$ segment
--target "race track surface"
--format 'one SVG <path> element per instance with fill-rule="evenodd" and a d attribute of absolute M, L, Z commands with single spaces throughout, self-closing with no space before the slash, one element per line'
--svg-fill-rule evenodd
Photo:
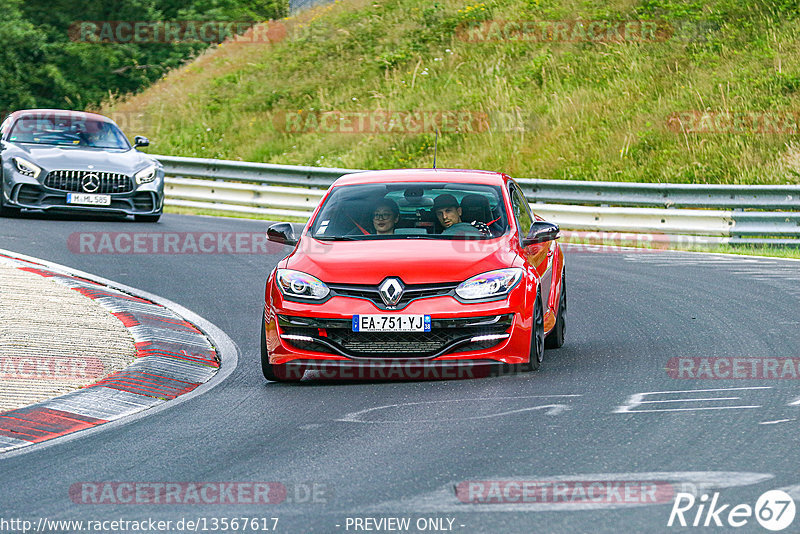
<path fill-rule="evenodd" d="M 668 532 L 681 530 L 667 525 L 675 492 L 692 487 L 719 493 L 719 503 L 753 505 L 765 490 L 783 488 L 800 498 L 800 471 L 796 457 L 800 433 L 800 389 L 797 378 L 685 379 L 676 377 L 675 358 L 727 358 L 800 357 L 800 262 L 663 252 L 568 252 L 569 311 L 566 347 L 547 351 L 541 372 L 475 380 L 347 383 L 308 379 L 298 386 L 266 382 L 260 372 L 259 327 L 265 278 L 288 248 L 269 254 L 79 254 L 67 247 L 69 236 L 77 232 L 265 232 L 268 222 L 167 215 L 157 224 L 71 218 L 0 219 L 0 247 L 53 261 L 165 297 L 199 314 L 226 332 L 240 348 L 239 365 L 230 377 L 206 394 L 132 423 L 9 458 L 0 458 L 0 517 L 31 520 L 206 519 L 209 530 L 215 517 L 279 518 L 277 532 L 354 532 L 356 518 L 430 518 L 437 518 L 457 532 Z M 76 490 L 97 483 L 277 482 L 287 487 L 287 500 L 279 504 L 92 504 Z M 614 495 L 589 504 L 551 496 L 548 503 L 463 503 L 465 488 L 508 488 L 511 481 L 539 481 L 546 485 L 567 480 L 574 486 L 612 480 L 655 484 L 667 496 L 637 505 Z M 738 532 L 765 532 L 753 518 Z M 316 484 L 316 500 L 307 496 Z M 694 521 L 696 506 L 685 517 Z"/>

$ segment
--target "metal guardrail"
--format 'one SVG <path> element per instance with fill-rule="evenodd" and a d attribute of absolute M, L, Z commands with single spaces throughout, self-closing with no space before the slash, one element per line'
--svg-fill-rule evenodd
<path fill-rule="evenodd" d="M 565 204 L 610 205 L 637 207 L 740 209 L 779 210 L 800 210 L 800 186 L 793 185 L 773 186 L 743 185 L 671 184 L 655 183 L 629 183 L 556 180 L 516 179 L 531 202 L 545 202 Z"/>
<path fill-rule="evenodd" d="M 568 230 L 595 232 L 655 233 L 685 236 L 707 236 L 717 238 L 716 242 L 800 245 L 800 185 L 764 186 L 630 183 L 526 179 L 517 179 L 536 213 Z M 266 164 L 246 162 L 166 156 L 156 156 L 166 169 L 167 202 L 172 205 L 278 216 L 308 217 L 328 188 L 339 176 L 359 170 Z"/>

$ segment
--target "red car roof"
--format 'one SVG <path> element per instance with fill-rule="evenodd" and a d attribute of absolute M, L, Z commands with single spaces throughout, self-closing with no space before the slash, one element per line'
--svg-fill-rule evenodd
<path fill-rule="evenodd" d="M 413 181 L 428 182 L 457 182 L 494 185 L 501 185 L 508 177 L 502 173 L 497 172 L 474 170 L 448 169 L 398 169 L 392 170 L 368 171 L 344 175 L 335 181 L 334 186 L 361 184 L 396 182 L 409 182 Z"/>

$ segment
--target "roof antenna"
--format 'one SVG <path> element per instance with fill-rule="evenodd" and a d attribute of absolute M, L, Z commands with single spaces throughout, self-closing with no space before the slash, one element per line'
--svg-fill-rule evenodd
<path fill-rule="evenodd" d="M 434 150 L 433 165 L 433 169 L 436 169 L 436 160 L 438 144 L 438 136 L 439 134 L 438 127 L 435 132 L 435 141 Z"/>

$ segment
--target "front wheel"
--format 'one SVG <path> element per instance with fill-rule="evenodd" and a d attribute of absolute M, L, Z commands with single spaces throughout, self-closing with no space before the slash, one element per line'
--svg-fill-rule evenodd
<path fill-rule="evenodd" d="M 543 360 L 544 350 L 544 313 L 541 299 L 541 295 L 538 290 L 534 307 L 530 349 L 529 354 L 529 362 L 522 365 L 522 371 L 535 371 L 539 369 Z"/>
<path fill-rule="evenodd" d="M 562 270 L 561 289 L 561 294 L 559 300 L 559 304 L 555 324 L 552 331 L 547 336 L 545 343 L 546 348 L 559 348 L 563 346 L 565 341 L 565 326 L 567 308 L 566 291 L 565 276 L 565 272 Z"/>
<path fill-rule="evenodd" d="M 298 369 L 296 373 L 290 374 L 287 370 L 285 365 L 274 365 L 269 362 L 269 356 L 266 341 L 266 331 L 263 316 L 261 322 L 261 359 L 263 376 L 268 380 L 278 382 L 298 382 L 302 379 L 303 371 Z"/>

